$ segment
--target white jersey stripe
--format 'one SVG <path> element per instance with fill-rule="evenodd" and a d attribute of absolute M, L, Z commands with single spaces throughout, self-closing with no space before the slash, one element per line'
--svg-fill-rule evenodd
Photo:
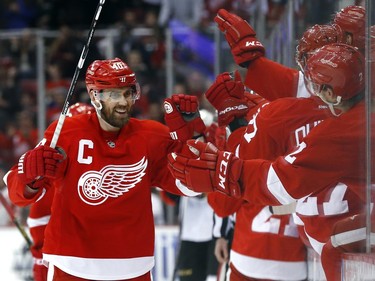
<path fill-rule="evenodd" d="M 267 179 L 267 187 L 270 192 L 280 203 L 284 205 L 292 203 L 296 201 L 296 199 L 290 196 L 277 175 L 271 164 L 268 172 Z"/>
<path fill-rule="evenodd" d="M 37 218 L 27 218 L 27 224 L 29 228 L 37 227 L 40 226 L 47 225 L 50 219 L 50 215 L 46 215 L 48 216 L 45 216 Z"/>

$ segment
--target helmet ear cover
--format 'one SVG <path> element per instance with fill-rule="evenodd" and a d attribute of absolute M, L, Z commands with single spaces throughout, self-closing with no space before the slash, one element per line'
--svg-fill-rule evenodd
<path fill-rule="evenodd" d="M 116 58 L 111 60 L 97 60 L 90 64 L 86 72 L 86 86 L 88 91 L 93 90 L 102 90 L 110 88 L 116 88 L 131 87 L 134 91 L 134 98 L 135 100 L 140 98 L 140 87 L 136 79 L 135 73 L 131 70 L 129 66 L 119 58 Z"/>

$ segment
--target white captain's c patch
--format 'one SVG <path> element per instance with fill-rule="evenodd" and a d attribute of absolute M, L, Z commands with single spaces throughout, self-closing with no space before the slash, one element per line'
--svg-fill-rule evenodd
<path fill-rule="evenodd" d="M 78 182 L 78 193 L 82 201 L 90 205 L 99 205 L 106 201 L 110 197 L 114 198 L 122 195 L 127 192 L 140 182 L 145 174 L 145 172 L 147 165 L 147 161 L 144 156 L 140 161 L 134 164 L 126 165 L 109 165 L 104 167 L 99 171 L 88 171 L 81 176 Z"/>

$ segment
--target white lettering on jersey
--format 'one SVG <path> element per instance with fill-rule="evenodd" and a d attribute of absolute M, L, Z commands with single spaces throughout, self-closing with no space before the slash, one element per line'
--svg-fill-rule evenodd
<path fill-rule="evenodd" d="M 349 208 L 348 201 L 343 199 L 346 193 L 348 187 L 343 183 L 339 183 L 331 190 L 329 200 L 325 202 L 318 202 L 318 197 L 308 197 L 297 201 L 296 212 L 301 215 L 306 216 L 316 216 L 320 215 L 323 216 L 336 215 L 343 214 L 349 212 Z M 322 205 L 323 208 L 318 208 L 319 205 Z"/>
<path fill-rule="evenodd" d="M 245 140 L 249 143 L 250 143 L 253 138 L 254 138 L 256 134 L 258 129 L 257 126 L 256 119 L 259 113 L 262 108 L 269 104 L 270 103 L 266 103 L 262 105 L 253 116 L 253 117 L 249 122 L 244 135 Z M 253 130 L 251 131 L 249 130 L 251 127 L 252 124 Z"/>
<path fill-rule="evenodd" d="M 77 161 L 82 164 L 91 164 L 92 162 L 92 156 L 88 156 L 86 157 L 84 156 L 85 148 L 85 147 L 89 149 L 93 149 L 94 145 L 94 143 L 90 140 L 85 139 L 81 139 L 79 142 L 79 146 L 77 158 Z"/>
<path fill-rule="evenodd" d="M 257 132 L 257 129 L 256 118 L 258 114 L 254 114 L 253 118 L 250 120 L 248 126 L 244 135 L 245 140 L 249 143 L 251 142 L 251 141 L 255 136 Z M 249 132 L 249 128 L 251 124 L 253 128 L 253 131 L 251 132 Z"/>
<path fill-rule="evenodd" d="M 269 233 L 276 234 L 293 237 L 297 237 L 299 236 L 298 232 L 297 227 L 293 221 L 292 216 L 289 217 L 289 222 L 282 227 L 282 222 L 280 218 L 273 217 L 271 212 L 269 206 L 265 206 L 254 218 L 252 222 L 251 228 L 253 232 Z M 283 233 L 280 232 L 284 229 Z"/>
<path fill-rule="evenodd" d="M 314 122 L 310 124 L 306 124 L 296 129 L 294 133 L 295 137 L 295 145 L 300 145 L 302 141 L 302 139 L 308 135 L 311 129 L 318 125 L 322 120 L 318 120 L 320 121 L 314 121 Z"/>
<path fill-rule="evenodd" d="M 89 205 L 99 205 L 106 201 L 109 197 L 116 198 L 122 195 L 130 190 L 143 179 L 148 163 L 144 156 L 139 162 L 127 165 L 110 165 L 106 166 L 99 171 L 88 171 L 81 176 L 78 182 L 78 194 L 82 201 Z"/>
<path fill-rule="evenodd" d="M 286 156 L 285 155 L 285 160 L 291 164 L 293 164 L 296 159 L 296 156 L 295 155 L 299 153 L 304 149 L 306 148 L 306 143 L 302 142 L 298 147 L 297 150 L 293 151 L 293 152 Z"/>

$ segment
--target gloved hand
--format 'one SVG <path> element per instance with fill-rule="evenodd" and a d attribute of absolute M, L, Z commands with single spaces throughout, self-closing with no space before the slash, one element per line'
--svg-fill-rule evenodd
<path fill-rule="evenodd" d="M 243 161 L 227 151 L 220 151 L 211 143 L 205 143 L 193 140 L 188 140 L 187 143 L 190 147 L 190 149 L 200 158 L 191 158 L 185 157 L 180 154 L 172 153 L 168 155 L 169 169 L 174 177 L 190 189 L 196 192 L 207 192 L 218 191 L 230 196 L 237 198 L 241 198 L 241 189 L 238 181 L 241 174 Z"/>
<path fill-rule="evenodd" d="M 207 99 L 213 106 L 217 110 L 218 114 L 218 126 L 226 126 L 230 123 L 236 118 L 240 118 L 246 116 L 247 112 L 249 111 L 248 100 L 245 96 L 245 88 L 238 71 L 235 71 L 234 78 L 231 73 L 227 72 L 218 75 L 215 81 L 206 92 L 205 95 Z"/>
<path fill-rule="evenodd" d="M 218 25 L 219 29 L 223 32 L 228 43 L 231 49 L 232 54 L 236 63 L 243 67 L 247 67 L 249 62 L 265 54 L 265 49 L 261 42 L 256 38 L 256 34 L 252 27 L 246 21 L 234 14 L 230 13 L 224 9 L 219 9 L 217 16 L 213 19 Z"/>
<path fill-rule="evenodd" d="M 213 122 L 210 126 L 207 127 L 204 133 L 206 142 L 210 142 L 214 144 L 219 150 L 223 150 L 225 149 L 226 139 L 226 128 L 224 127 L 219 127 L 217 123 Z"/>
<path fill-rule="evenodd" d="M 45 145 L 41 145 L 31 150 L 30 150 L 21 156 L 18 163 L 18 171 L 19 179 L 26 185 L 32 185 L 34 181 L 43 178 L 55 179 L 61 175 L 61 168 L 64 163 L 64 155 L 57 150 Z"/>
<path fill-rule="evenodd" d="M 269 104 L 269 101 L 264 98 L 256 93 L 254 92 L 251 93 L 246 91 L 245 90 L 244 97 L 247 101 L 247 102 L 249 109 L 249 110 L 245 119 L 248 121 L 253 118 L 253 114 L 255 114 L 259 108 L 264 106 L 267 104 Z"/>
<path fill-rule="evenodd" d="M 176 94 L 164 100 L 164 105 L 165 113 L 164 117 L 166 125 L 169 127 L 171 136 L 173 139 L 177 139 L 183 141 L 193 138 L 194 132 L 198 134 L 203 134 L 206 128 L 200 116 L 199 111 L 199 105 L 198 98 L 195 96 L 180 94 Z"/>

